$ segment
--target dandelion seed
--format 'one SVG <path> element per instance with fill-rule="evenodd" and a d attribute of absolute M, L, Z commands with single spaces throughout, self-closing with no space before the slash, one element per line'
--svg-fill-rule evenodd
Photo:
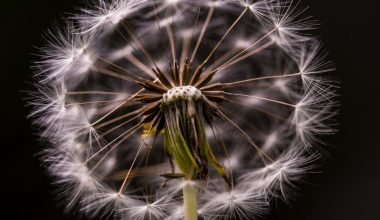
<path fill-rule="evenodd" d="M 69 18 L 63 29 L 46 33 L 47 46 L 41 48 L 41 55 L 36 64 L 36 91 L 30 93 L 31 116 L 40 127 L 42 137 L 49 141 L 50 147 L 45 150 L 43 160 L 53 177 L 69 210 L 77 210 L 92 218 L 137 219 L 178 219 L 193 220 L 199 217 L 206 219 L 252 219 L 269 214 L 271 199 L 278 198 L 289 201 L 303 175 L 316 167 L 318 156 L 314 149 L 322 142 L 321 135 L 333 133 L 330 120 L 334 117 L 335 86 L 324 75 L 333 70 L 324 53 L 318 39 L 308 34 L 308 30 L 315 28 L 316 22 L 304 15 L 297 2 L 277 0 L 109 0 L 98 0 Z"/>

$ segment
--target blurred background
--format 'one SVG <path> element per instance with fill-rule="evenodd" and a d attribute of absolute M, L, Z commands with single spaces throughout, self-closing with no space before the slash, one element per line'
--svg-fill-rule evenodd
<path fill-rule="evenodd" d="M 268 219 L 295 220 L 365 220 L 380 219 L 380 72 L 379 37 L 376 33 L 378 26 L 378 7 L 375 6 L 376 0 L 303 0 L 302 4 L 311 6 L 307 13 L 320 20 L 322 25 L 319 30 L 326 47 L 330 53 L 330 59 L 334 61 L 338 70 L 331 74 L 341 81 L 340 98 L 339 133 L 327 140 L 332 144 L 331 156 L 322 167 L 322 173 L 310 176 L 307 180 L 313 184 L 303 187 L 301 196 L 289 205 L 279 205 Z M 0 219 L 51 220 L 72 220 L 81 219 L 70 214 L 64 214 L 63 209 L 59 207 L 49 177 L 41 166 L 37 154 L 43 146 L 38 141 L 30 122 L 26 117 L 28 112 L 23 99 L 26 95 L 22 91 L 26 90 L 31 79 L 30 65 L 37 46 L 43 45 L 42 32 L 46 30 L 64 13 L 73 11 L 74 6 L 80 5 L 79 0 L 20 0 L 16 1 L 3 1 L 0 6 L 1 11 L 0 16 L 0 113 L 0 138 L 0 194 L 1 204 Z"/>

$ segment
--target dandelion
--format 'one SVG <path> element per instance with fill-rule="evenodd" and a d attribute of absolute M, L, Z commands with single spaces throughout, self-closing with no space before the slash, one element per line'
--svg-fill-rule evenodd
<path fill-rule="evenodd" d="M 63 29 L 56 29 L 46 32 L 47 45 L 41 48 L 40 58 L 36 65 L 36 91 L 30 93 L 30 104 L 34 107 L 31 115 L 41 130 L 41 137 L 51 145 L 44 152 L 43 160 L 58 186 L 60 198 L 70 210 L 76 210 L 92 218 L 139 219 L 252 219 L 269 213 L 271 199 L 281 198 L 288 202 L 303 175 L 316 167 L 320 155 L 315 149 L 322 141 L 321 136 L 335 131 L 330 127 L 334 112 L 335 86 L 324 76 L 333 69 L 318 39 L 307 33 L 318 23 L 310 17 L 305 17 L 297 2 L 281 0 L 99 0 L 67 18 Z"/>

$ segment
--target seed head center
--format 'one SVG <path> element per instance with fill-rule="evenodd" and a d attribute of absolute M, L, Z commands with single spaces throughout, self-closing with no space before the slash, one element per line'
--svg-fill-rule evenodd
<path fill-rule="evenodd" d="M 167 104 L 180 100 L 187 100 L 189 99 L 196 100 L 200 99 L 202 94 L 200 90 L 193 86 L 178 86 L 170 89 L 164 94 L 162 99 L 163 103 Z"/>

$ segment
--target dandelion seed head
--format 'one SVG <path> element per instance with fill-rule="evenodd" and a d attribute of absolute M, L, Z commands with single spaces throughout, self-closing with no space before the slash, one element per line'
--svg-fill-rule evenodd
<path fill-rule="evenodd" d="M 272 199 L 290 200 L 297 191 L 298 183 L 304 175 L 316 168 L 319 156 L 316 152 L 323 140 L 323 135 L 334 133 L 332 119 L 335 115 L 336 85 L 326 77 L 333 68 L 319 39 L 308 33 L 319 23 L 306 15 L 298 2 L 281 0 L 209 0 L 205 1 L 175 0 L 98 0 L 89 4 L 64 22 L 63 28 L 48 31 L 45 35 L 47 45 L 40 48 L 40 55 L 35 65 L 36 90 L 30 93 L 28 100 L 32 110 L 31 115 L 49 147 L 43 151 L 43 162 L 58 185 L 60 198 L 70 210 L 77 210 L 92 218 L 137 219 L 184 219 L 187 213 L 184 209 L 185 191 L 191 188 L 198 197 L 198 215 L 205 219 L 252 219 L 269 214 Z"/>

